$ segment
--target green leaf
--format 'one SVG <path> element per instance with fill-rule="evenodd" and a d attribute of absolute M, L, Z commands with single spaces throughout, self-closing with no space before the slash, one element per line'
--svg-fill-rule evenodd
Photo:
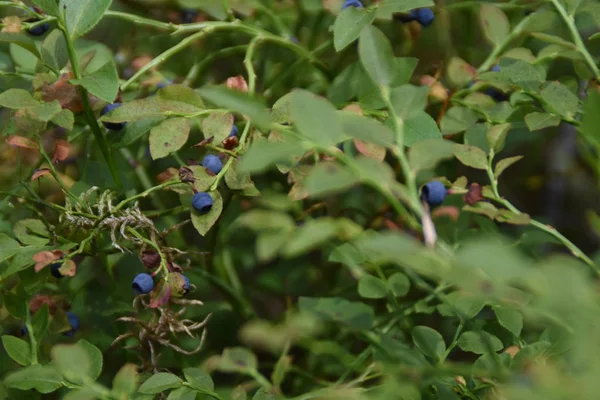
<path fill-rule="evenodd" d="M 385 282 L 378 278 L 367 274 L 364 274 L 360 279 L 358 283 L 358 292 L 361 297 L 369 299 L 380 299 L 386 297 L 388 290 Z"/>
<path fill-rule="evenodd" d="M 434 119 L 429 114 L 424 111 L 421 111 L 404 120 L 403 126 L 404 136 L 404 142 L 405 146 L 410 147 L 421 141 L 431 139 L 442 139 L 442 135 Z"/>
<path fill-rule="evenodd" d="M 511 157 L 500 160 L 496 165 L 494 174 L 496 178 L 499 178 L 502 173 L 509 167 L 523 158 L 523 156 L 513 156 L 515 157 Z"/>
<path fill-rule="evenodd" d="M 314 219 L 310 220 L 296 230 L 295 234 L 289 239 L 283 248 L 282 255 L 287 258 L 291 258 L 308 252 L 320 246 L 336 236 L 353 237 L 360 233 L 362 229 L 360 226 L 349 220 L 340 218 L 340 219 L 324 218 Z"/>
<path fill-rule="evenodd" d="M 38 50 L 35 42 L 28 36 L 22 33 L 16 33 L 0 32 L 0 43 L 10 43 L 25 49 L 36 57 L 41 59 L 41 56 Z"/>
<path fill-rule="evenodd" d="M 366 26 L 360 34 L 359 47 L 359 54 L 360 60 L 365 70 L 378 87 L 389 87 L 393 80 L 394 76 L 394 67 L 395 65 L 393 51 L 390 43 L 384 34 L 377 28 L 373 26 Z"/>
<path fill-rule="evenodd" d="M 136 121 L 146 119 L 154 119 L 163 117 L 163 113 L 160 108 L 155 96 L 148 98 L 130 101 L 123 104 L 119 107 L 101 117 L 99 121 L 113 122 L 117 123 L 121 122 Z"/>
<path fill-rule="evenodd" d="M 15 223 L 13 230 L 16 238 L 22 243 L 26 245 L 41 246 L 47 244 L 50 240 L 50 233 L 42 221 L 37 219 L 21 219 Z"/>
<path fill-rule="evenodd" d="M 204 236 L 216 222 L 219 218 L 222 212 L 223 208 L 223 201 L 221 196 L 218 191 L 209 192 L 213 200 L 213 205 L 210 211 L 206 214 L 201 214 L 192 207 L 191 216 L 192 223 L 193 225 L 200 235 Z"/>
<path fill-rule="evenodd" d="M 597 147 L 600 147 L 600 131 L 598 128 L 600 125 L 600 113 L 597 111 L 600 110 L 600 91 L 594 90 L 589 90 L 587 98 L 583 106 L 583 114 L 581 124 L 579 128 L 583 136 Z"/>
<path fill-rule="evenodd" d="M 154 160 L 168 156 L 169 154 L 178 150 L 187 142 L 190 130 L 190 121 L 186 118 L 172 118 L 164 121 L 158 125 L 151 129 L 149 137 L 150 154 Z"/>
<path fill-rule="evenodd" d="M 474 110 L 463 107 L 451 107 L 448 111 L 442 118 L 441 123 L 441 131 L 444 136 L 461 132 L 466 130 L 477 123 L 478 117 Z"/>
<path fill-rule="evenodd" d="M 195 400 L 197 396 L 198 392 L 195 390 L 191 388 L 187 387 L 181 387 L 179 388 L 174 390 L 170 392 L 168 398 L 167 396 L 167 400 Z"/>
<path fill-rule="evenodd" d="M 380 123 L 374 119 L 348 112 L 340 112 L 341 120 L 344 132 L 348 135 L 367 143 L 371 143 L 385 147 L 391 147 L 395 142 L 394 133 L 386 126 Z"/>
<path fill-rule="evenodd" d="M 333 26 L 334 44 L 335 50 L 339 52 L 358 38 L 363 28 L 372 23 L 375 17 L 375 12 L 364 8 L 347 7 L 337 17 Z"/>
<path fill-rule="evenodd" d="M 102 371 L 103 363 L 103 356 L 101 351 L 95 346 L 84 339 L 80 339 L 75 345 L 79 346 L 84 349 L 90 362 L 90 371 L 89 375 L 92 380 L 96 380 L 100 375 Z"/>
<path fill-rule="evenodd" d="M 201 96 L 217 106 L 226 109 L 237 112 L 248 117 L 262 130 L 267 131 L 271 122 L 270 115 L 264 103 L 257 98 L 253 97 L 246 93 L 221 87 L 214 86 L 212 87 L 204 87 L 199 90 Z"/>
<path fill-rule="evenodd" d="M 503 223 L 507 223 L 515 225 L 529 225 L 531 221 L 530 217 L 527 213 L 514 212 L 510 210 L 501 209 L 496 216 L 496 220 Z"/>
<path fill-rule="evenodd" d="M 320 197 L 330 195 L 338 192 L 343 191 L 360 182 L 360 177 L 354 172 L 347 167 L 336 162 L 322 162 L 313 168 L 303 183 L 303 187 L 310 197 Z"/>
<path fill-rule="evenodd" d="M 546 113 L 533 112 L 528 114 L 524 118 L 525 122 L 529 130 L 533 132 L 534 131 L 543 129 L 549 127 L 554 127 L 559 125 L 562 119 L 558 116 Z"/>
<path fill-rule="evenodd" d="M 429 92 L 429 86 L 417 86 L 406 84 L 392 89 L 390 94 L 391 102 L 396 113 L 400 118 L 405 119 L 421 114 L 427 105 L 427 99 Z"/>
<path fill-rule="evenodd" d="M 232 348 L 225 348 L 220 358 L 218 369 L 224 372 L 237 372 L 246 373 L 257 370 L 258 366 L 258 362 L 256 356 L 248 349 L 241 347 L 234 347 Z"/>
<path fill-rule="evenodd" d="M 60 15 L 59 6 L 57 0 L 31 0 L 32 3 L 38 7 L 42 9 L 48 14 L 52 16 L 58 17 Z"/>
<path fill-rule="evenodd" d="M 23 366 L 28 366 L 31 362 L 31 350 L 28 342 L 25 341 L 14 336 L 5 335 L 1 337 L 2 343 L 9 357 L 19 364 Z"/>
<path fill-rule="evenodd" d="M 97 368 L 90 357 L 87 349 L 77 344 L 72 345 L 57 345 L 53 347 L 51 353 L 53 362 L 57 369 L 65 379 L 75 384 L 81 385 L 92 377 Z"/>
<path fill-rule="evenodd" d="M 138 367 L 133 364 L 126 364 L 119 369 L 113 380 L 112 391 L 121 395 L 130 395 L 136 392 L 138 386 L 138 382 L 139 376 L 137 371 Z"/>
<path fill-rule="evenodd" d="M 203 391 L 207 391 L 212 392 L 214 389 L 214 383 L 212 379 L 208 373 L 203 370 L 199 368 L 187 368 L 182 371 L 188 383 L 195 389 Z"/>
<path fill-rule="evenodd" d="M 440 333 L 433 329 L 426 326 L 417 326 L 412 329 L 412 339 L 417 348 L 423 352 L 427 356 L 431 358 L 437 362 L 441 360 L 446 350 L 446 345 Z"/>
<path fill-rule="evenodd" d="M 544 70 L 533 65 L 525 61 L 511 58 L 501 58 L 500 63 L 501 71 L 499 75 L 503 79 L 508 82 L 521 87 L 526 90 L 537 91 L 545 78 L 545 74 Z"/>
<path fill-rule="evenodd" d="M 466 61 L 456 56 L 451 58 L 448 64 L 447 74 L 450 84 L 455 87 L 462 87 L 466 85 L 477 77 L 477 72 L 476 68 L 467 63 Z"/>
<path fill-rule="evenodd" d="M 552 82 L 545 85 L 540 93 L 542 98 L 550 109 L 548 111 L 556 113 L 567 118 L 573 118 L 577 112 L 579 104 L 579 99 L 575 94 L 564 85 L 558 82 Z"/>
<path fill-rule="evenodd" d="M 183 381 L 178 377 L 170 373 L 159 372 L 153 375 L 149 378 L 142 384 L 138 390 L 139 393 L 148 394 L 156 394 L 161 393 L 169 389 L 179 388 L 183 385 Z"/>
<path fill-rule="evenodd" d="M 114 102 L 117 96 L 119 87 L 119 80 L 117 71 L 115 65 L 111 60 L 97 70 L 88 75 L 87 75 L 80 79 L 76 79 L 69 81 L 73 84 L 80 85 L 87 89 L 93 95 L 105 101 L 110 103 Z"/>
<path fill-rule="evenodd" d="M 0 106 L 12 109 L 19 109 L 37 106 L 41 104 L 38 100 L 34 99 L 32 95 L 27 91 L 23 89 L 10 89 L 0 94 Z"/>
<path fill-rule="evenodd" d="M 445 140 L 435 139 L 427 139 L 418 142 L 411 147 L 409 154 L 409 164 L 414 171 L 426 170 L 435 168 L 441 161 L 455 157 L 453 143 Z"/>
<path fill-rule="evenodd" d="M 374 312 L 372 308 L 365 304 L 360 302 L 353 302 L 340 298 L 318 298 L 300 297 L 298 303 L 299 309 L 303 312 L 310 313 L 324 320 L 339 323 L 355 330 L 366 330 L 372 327 L 374 320 Z"/>
<path fill-rule="evenodd" d="M 213 137 L 215 143 L 219 143 L 229 136 L 234 120 L 232 113 L 220 111 L 210 114 L 202 123 L 202 128 L 205 138 Z"/>
<path fill-rule="evenodd" d="M 293 157 L 302 155 L 305 151 L 304 144 L 293 138 L 284 136 L 281 141 L 272 141 L 260 138 L 253 142 L 244 155 L 241 162 L 240 167 L 243 171 L 254 173 L 263 171 L 276 163 L 285 161 L 292 165 L 291 160 Z"/>
<path fill-rule="evenodd" d="M 298 130 L 304 137 L 322 146 L 330 146 L 339 142 L 343 136 L 343 130 L 341 121 L 336 109 L 325 99 L 317 96 L 305 90 L 295 90 L 292 95 L 291 104 L 291 110 L 293 119 Z"/>
<path fill-rule="evenodd" d="M 61 106 L 58 100 L 53 100 L 52 102 L 44 103 L 26 109 L 26 114 L 36 120 L 43 122 L 47 122 L 55 118 L 62 110 Z"/>
<path fill-rule="evenodd" d="M 225 181 L 228 188 L 234 190 L 242 190 L 250 188 L 254 186 L 249 173 L 240 169 L 240 162 L 236 157 L 233 161 L 225 175 Z"/>
<path fill-rule="evenodd" d="M 7 235 L 3 233 L 0 233 L 0 262 L 2 262 L 16 254 L 20 250 L 20 246 L 18 242 Z"/>
<path fill-rule="evenodd" d="M 54 29 L 46 36 L 42 44 L 41 51 L 42 59 L 56 70 L 61 70 L 69 61 L 69 57 L 66 42 L 64 36 L 60 30 L 61 29 Z"/>
<path fill-rule="evenodd" d="M 472 331 L 467 331 L 461 335 L 458 341 L 458 345 L 463 351 L 472 352 L 478 354 L 484 354 L 501 350 L 503 346 L 502 342 L 495 336 L 485 331 L 478 332 Z"/>
<path fill-rule="evenodd" d="M 72 111 L 67 109 L 62 109 L 52 117 L 51 121 L 56 124 L 56 125 L 66 129 L 68 131 L 72 131 L 74 124 L 74 115 Z"/>
<path fill-rule="evenodd" d="M 487 156 L 484 151 L 477 147 L 468 145 L 454 144 L 454 154 L 461 163 L 465 165 L 473 168 L 486 170 L 488 166 L 487 160 Z"/>
<path fill-rule="evenodd" d="M 167 104 L 171 102 L 183 103 L 189 106 L 192 106 L 189 111 L 196 112 L 206 107 L 200 94 L 196 91 L 186 86 L 179 84 L 172 84 L 158 90 L 156 94 L 157 100 L 160 104 Z"/>
<path fill-rule="evenodd" d="M 105 11 L 108 10 L 112 0 L 60 0 L 59 6 L 59 10 L 65 10 L 65 17 L 66 27 L 72 38 L 77 38 L 82 36 L 91 30 L 101 19 Z"/>
<path fill-rule="evenodd" d="M 506 138 L 507 134 L 511 127 L 511 123 L 505 123 L 503 124 L 495 125 L 490 128 L 487 133 L 487 143 L 496 153 L 500 152 L 504 145 Z"/>
<path fill-rule="evenodd" d="M 397 297 L 401 297 L 406 295 L 410 289 L 410 281 L 406 275 L 402 273 L 398 272 L 391 275 L 388 279 L 388 285 L 393 294 Z"/>
<path fill-rule="evenodd" d="M 479 21 L 485 37 L 486 37 L 491 44 L 496 45 L 501 44 L 510 32 L 510 25 L 507 17 L 501 9 L 493 5 L 484 3 L 480 6 L 479 15 Z"/>
<path fill-rule="evenodd" d="M 33 316 L 32 324 L 33 332 L 37 341 L 37 346 L 39 346 L 46 334 L 48 329 L 49 323 L 49 307 L 45 303 Z"/>
<path fill-rule="evenodd" d="M 265 391 L 265 389 L 261 387 L 261 389 L 260 387 L 252 398 L 252 400 L 278 400 L 282 399 L 282 397 Z"/>
<path fill-rule="evenodd" d="M 431 7 L 435 5 L 433 0 L 384 0 L 378 4 L 378 15 L 381 14 L 383 15 L 391 13 L 401 13 L 409 11 L 416 8 L 427 7 Z"/>
<path fill-rule="evenodd" d="M 37 364 L 17 371 L 6 376 L 3 382 L 6 387 L 22 390 L 30 390 L 34 389 L 41 393 L 45 394 L 53 392 L 62 386 L 62 378 L 55 368 L 49 365 L 41 365 Z"/>
<path fill-rule="evenodd" d="M 520 336 L 523 326 L 523 317 L 521 313 L 517 310 L 513 308 L 505 306 L 495 306 L 494 311 L 499 323 L 505 328 L 515 335 L 516 337 Z"/>

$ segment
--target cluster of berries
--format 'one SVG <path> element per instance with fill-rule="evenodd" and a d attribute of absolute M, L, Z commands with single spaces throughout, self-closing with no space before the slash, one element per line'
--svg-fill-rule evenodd
<path fill-rule="evenodd" d="M 416 21 L 421 25 L 425 27 L 429 26 L 434 22 L 435 16 L 432 10 L 428 8 L 419 8 L 411 10 L 408 14 L 399 16 L 398 19 L 402 22 L 406 23 Z M 360 8 L 364 7 L 360 0 L 346 0 L 342 6 L 342 10 L 351 7 Z"/>

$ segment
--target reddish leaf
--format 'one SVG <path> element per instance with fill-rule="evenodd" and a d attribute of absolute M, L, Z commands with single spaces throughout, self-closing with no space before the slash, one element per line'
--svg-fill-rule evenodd
<path fill-rule="evenodd" d="M 7 144 L 18 147 L 32 149 L 37 149 L 39 148 L 37 144 L 31 140 L 21 136 L 13 135 L 8 137 L 6 140 Z"/>
<path fill-rule="evenodd" d="M 355 138 L 353 141 L 358 152 L 368 157 L 375 159 L 379 161 L 383 161 L 385 157 L 386 151 L 384 147 L 376 145 L 377 144 L 367 143 L 363 142 Z"/>
<path fill-rule="evenodd" d="M 465 203 L 471 206 L 472 206 L 476 203 L 484 199 L 481 186 L 477 183 L 471 183 L 469 187 L 468 192 L 465 194 L 463 199 Z"/>
<path fill-rule="evenodd" d="M 33 174 L 31 178 L 31 182 L 32 181 L 36 180 L 43 176 L 51 173 L 50 169 L 46 168 L 40 168 L 42 169 L 37 169 Z"/>
<path fill-rule="evenodd" d="M 230 89 L 238 90 L 239 91 L 244 92 L 248 92 L 248 87 L 247 83 L 242 75 L 238 75 L 238 76 L 228 78 L 226 82 L 226 86 Z"/>
<path fill-rule="evenodd" d="M 61 139 L 57 139 L 55 142 L 54 152 L 52 158 L 52 163 L 57 164 L 55 163 L 61 162 L 68 158 L 70 151 L 70 144 L 65 140 Z"/>
<path fill-rule="evenodd" d="M 454 221 L 457 221 L 459 217 L 460 211 L 457 207 L 453 206 L 443 206 L 435 209 L 432 213 L 432 217 L 435 219 L 445 216 L 448 217 Z"/>
<path fill-rule="evenodd" d="M 83 106 L 77 87 L 69 83 L 69 80 L 74 78 L 73 77 L 72 73 L 62 74 L 60 78 L 55 82 L 51 84 L 45 84 L 41 89 L 43 102 L 50 102 L 54 100 L 58 100 L 62 108 L 68 109 L 75 113 L 83 111 Z"/>
<path fill-rule="evenodd" d="M 36 263 L 34 268 L 35 272 L 39 272 L 47 266 L 51 264 L 55 261 L 58 260 L 64 256 L 64 252 L 60 250 L 53 250 L 51 251 L 42 251 L 35 254 L 32 258 Z"/>
<path fill-rule="evenodd" d="M 157 175 L 157 180 L 161 183 L 165 182 L 172 179 L 176 176 L 178 175 L 178 170 L 175 168 L 171 167 Z"/>
<path fill-rule="evenodd" d="M 171 295 L 171 287 L 169 284 L 165 284 L 164 280 L 161 280 L 151 294 L 149 305 L 152 308 L 157 308 L 162 306 L 167 303 Z"/>
<path fill-rule="evenodd" d="M 30 300 L 29 305 L 30 312 L 33 314 L 37 312 L 43 305 L 48 305 L 50 315 L 52 315 L 56 312 L 57 308 L 57 303 L 56 299 L 50 296 L 44 295 L 40 295 L 36 295 Z"/>

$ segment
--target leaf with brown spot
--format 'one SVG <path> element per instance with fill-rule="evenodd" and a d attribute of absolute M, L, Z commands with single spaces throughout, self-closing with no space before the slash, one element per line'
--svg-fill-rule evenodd
<path fill-rule="evenodd" d="M 42 98 L 45 102 L 50 102 L 54 100 L 58 100 L 62 108 L 71 110 L 75 113 L 83 111 L 83 106 L 77 87 L 69 83 L 69 80 L 73 78 L 73 73 L 68 73 L 66 74 L 62 74 L 56 82 L 42 86 L 41 90 Z"/>
<path fill-rule="evenodd" d="M 32 258 L 36 263 L 34 268 L 36 273 L 39 272 L 47 266 L 51 264 L 55 261 L 58 260 L 64 256 L 64 252 L 60 250 L 53 250 L 51 251 L 42 251 L 35 254 Z"/>
<path fill-rule="evenodd" d="M 72 260 L 69 259 L 64 262 L 59 269 L 60 274 L 64 276 L 68 276 L 73 277 L 76 273 L 77 267 L 76 263 Z"/>
<path fill-rule="evenodd" d="M 151 292 L 151 296 L 149 304 L 149 307 L 153 308 L 157 308 L 162 306 L 167 303 L 171 295 L 171 286 L 162 279 L 157 285 L 157 287 Z"/>
<path fill-rule="evenodd" d="M 13 135 L 11 136 L 10 136 L 6 139 L 6 143 L 9 145 L 23 148 L 34 149 L 39 149 L 38 145 L 36 143 L 29 139 L 21 136 Z"/>
<path fill-rule="evenodd" d="M 69 157 L 70 151 L 70 144 L 65 140 L 61 139 L 57 139 L 55 142 L 54 152 L 52 158 L 52 163 L 55 164 L 63 161 Z"/>
<path fill-rule="evenodd" d="M 2 19 L 2 24 L 4 25 L 1 31 L 2 32 L 13 33 L 17 33 L 21 32 L 21 21 L 19 17 L 15 16 L 10 16 Z"/>
<path fill-rule="evenodd" d="M 38 179 L 45 175 L 51 174 L 51 173 L 50 169 L 46 168 L 39 168 L 41 169 L 37 169 L 33 174 L 31 178 L 31 181 L 33 181 Z"/>
<path fill-rule="evenodd" d="M 171 153 L 178 150 L 187 142 L 190 130 L 190 123 L 189 119 L 183 118 L 172 118 L 164 121 L 155 127 L 150 131 L 149 142 L 151 156 L 154 160 L 168 156 Z"/>
<path fill-rule="evenodd" d="M 358 152 L 368 157 L 375 159 L 379 161 L 383 161 L 385 159 L 386 151 L 384 147 L 371 143 L 367 143 L 357 139 L 354 139 L 354 144 Z"/>

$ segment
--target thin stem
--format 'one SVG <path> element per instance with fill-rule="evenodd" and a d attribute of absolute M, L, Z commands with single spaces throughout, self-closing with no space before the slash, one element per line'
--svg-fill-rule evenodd
<path fill-rule="evenodd" d="M 509 44 L 519 36 L 520 36 L 531 19 L 534 14 L 530 14 L 522 19 L 514 28 L 510 33 L 510 34 L 505 37 L 502 42 L 496 45 L 492 51 L 485 60 L 479 67 L 477 70 L 478 73 L 486 72 L 496 63 L 498 58 L 504 51 Z"/>
<path fill-rule="evenodd" d="M 569 15 L 564 7 L 559 0 L 550 0 L 566 24 L 571 34 L 573 40 L 578 49 L 585 59 L 596 80 L 600 80 L 600 69 L 592 56 L 588 51 L 577 29 L 573 16 Z"/>
<path fill-rule="evenodd" d="M 121 187 L 121 181 L 109 147 L 91 107 L 87 90 L 82 86 L 78 87 L 84 108 L 84 114 L 89 125 L 93 133 L 101 151 L 109 167 L 113 179 L 117 187 Z M 72 68 L 73 74 L 75 79 L 81 79 L 82 76 L 80 71 L 79 62 L 75 50 L 73 41 L 67 29 L 64 21 L 59 20 L 59 27 L 63 33 L 66 42 L 67 50 Z"/>
<path fill-rule="evenodd" d="M 120 210 L 128 204 L 138 199 L 146 197 L 152 194 L 153 192 L 181 183 L 179 180 L 170 180 L 156 186 L 151 187 L 148 189 L 140 193 L 126 199 L 122 201 L 113 209 L 113 213 Z"/>
<path fill-rule="evenodd" d="M 128 226 L 127 230 L 137 238 L 148 245 L 155 249 L 159 256 L 160 260 L 159 271 L 162 271 L 164 276 L 165 281 L 168 281 L 168 277 L 169 271 L 167 264 L 166 257 L 159 246 L 151 240 L 146 238 L 134 229 Z"/>
<path fill-rule="evenodd" d="M 34 365 L 38 364 L 38 353 L 37 355 L 38 346 L 37 342 L 33 328 L 31 317 L 31 313 L 28 305 L 26 308 L 26 327 L 28 331 L 30 340 L 31 352 L 31 364 Z"/>

